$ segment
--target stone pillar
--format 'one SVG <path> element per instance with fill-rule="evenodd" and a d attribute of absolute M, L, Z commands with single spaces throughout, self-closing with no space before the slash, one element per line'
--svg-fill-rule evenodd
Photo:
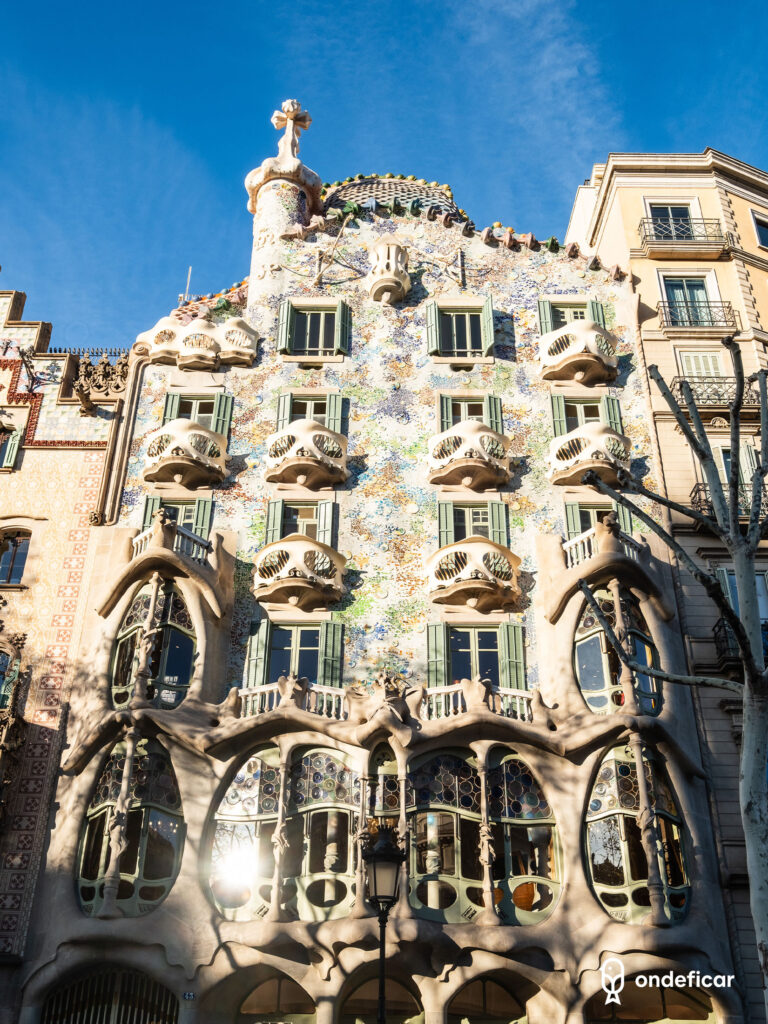
<path fill-rule="evenodd" d="M 659 865 L 658 851 L 659 841 L 654 810 L 644 768 L 642 741 L 638 733 L 633 733 L 629 744 L 635 759 L 638 788 L 638 801 L 639 805 L 638 824 L 640 828 L 643 847 L 648 864 L 648 886 L 651 908 L 651 923 L 656 926 L 667 926 L 671 923 L 665 912 L 664 888 Z"/>
<path fill-rule="evenodd" d="M 267 920 L 282 920 L 281 898 L 282 892 L 282 873 L 284 856 L 287 845 L 287 841 L 285 825 L 285 811 L 287 799 L 287 790 L 290 768 L 289 762 L 283 761 L 280 766 L 280 774 L 278 808 L 278 817 L 272 839 L 275 863 L 273 877 L 270 908 L 265 918 Z"/>
<path fill-rule="evenodd" d="M 620 681 L 624 698 L 624 705 L 623 709 L 626 713 L 635 715 L 640 714 L 635 691 L 633 673 L 627 666 L 622 663 L 621 668 Z M 625 641 L 627 626 L 624 616 L 621 602 L 620 585 L 618 579 L 612 578 L 609 583 L 609 589 L 613 600 L 615 612 L 615 631 L 618 637 L 626 647 Z"/>
<path fill-rule="evenodd" d="M 492 872 L 492 867 L 495 856 L 492 840 L 492 831 L 489 817 L 487 775 L 487 767 L 485 763 L 479 766 L 482 821 L 480 827 L 480 846 L 479 855 L 483 873 L 483 892 L 484 908 L 475 920 L 476 925 L 495 926 L 501 923 L 495 911 L 495 890 Z"/>

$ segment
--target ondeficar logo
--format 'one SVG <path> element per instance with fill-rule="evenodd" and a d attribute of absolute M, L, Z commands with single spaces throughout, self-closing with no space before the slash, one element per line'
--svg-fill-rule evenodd
<path fill-rule="evenodd" d="M 604 992 L 606 992 L 606 1005 L 611 1003 L 622 1004 L 618 994 L 623 990 L 624 984 L 624 967 L 622 961 L 615 957 L 608 957 L 601 967 L 601 982 Z"/>

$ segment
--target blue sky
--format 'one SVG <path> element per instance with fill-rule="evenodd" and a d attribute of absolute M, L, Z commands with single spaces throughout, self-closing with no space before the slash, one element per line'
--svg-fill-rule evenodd
<path fill-rule="evenodd" d="M 192 264 L 192 292 L 206 293 L 241 279 L 248 273 L 251 231 L 243 180 L 247 172 L 276 150 L 277 135 L 268 119 L 285 97 L 297 97 L 315 121 L 302 143 L 301 156 L 324 180 L 361 172 L 399 172 L 447 182 L 479 228 L 498 220 L 520 232 L 563 236 L 576 187 L 610 151 L 700 151 L 709 145 L 768 169 L 768 136 L 764 130 L 768 72 L 762 40 L 768 27 L 768 4 L 744 0 L 727 8 L 713 0 L 647 0 L 643 5 L 549 0 L 441 0 L 319 3 L 314 0 L 212 4 L 164 2 L 6 5 L 0 72 L 0 286 L 28 292 L 27 317 L 53 321 L 53 346 L 128 345 L 174 305 Z"/>

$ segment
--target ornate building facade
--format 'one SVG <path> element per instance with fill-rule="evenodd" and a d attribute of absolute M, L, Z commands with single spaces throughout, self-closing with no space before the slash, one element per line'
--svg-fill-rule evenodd
<path fill-rule="evenodd" d="M 68 711 L 62 773 L 41 772 L 56 791 L 30 926 L 0 969 L 5 1024 L 135 1022 L 350 1024 L 375 1020 L 379 925 L 366 899 L 360 848 L 383 826 L 396 826 L 404 855 L 399 898 L 387 928 L 388 1021 L 434 1024 L 591 1021 L 746 1020 L 746 990 L 734 962 L 694 703 L 687 690 L 620 669 L 578 586 L 586 579 L 605 613 L 643 663 L 681 671 L 687 663 L 672 569 L 664 546 L 581 481 L 588 469 L 609 482 L 628 466 L 660 486 L 648 414 L 649 390 L 638 346 L 638 299 L 627 265 L 497 226 L 478 231 L 444 186 L 401 176 L 362 176 L 326 186 L 298 157 L 299 136 L 311 120 L 293 100 L 272 118 L 282 133 L 278 153 L 246 178 L 254 240 L 248 279 L 218 293 L 186 301 L 137 339 L 127 360 L 99 362 L 110 383 L 105 393 L 86 358 L 68 360 L 63 392 L 40 382 L 52 411 L 72 393 L 83 438 L 96 423 L 105 436 L 87 500 L 72 490 L 76 528 L 65 517 L 74 470 L 60 494 L 56 529 L 82 532 L 82 592 L 72 596 L 72 665 L 60 674 Z M 605 1001 L 605 963 L 618 956 L 626 974 L 620 1009 Z M 13 479 L 35 481 L 28 427 Z M 675 989 L 637 983 L 670 972 L 687 976 Z M 696 972 L 736 983 L 702 987 Z M 26 666 L 11 643 L 7 664 Z M 50 725 L 59 751 L 64 722 Z M 14 838 L 3 834 L 4 867 Z"/>

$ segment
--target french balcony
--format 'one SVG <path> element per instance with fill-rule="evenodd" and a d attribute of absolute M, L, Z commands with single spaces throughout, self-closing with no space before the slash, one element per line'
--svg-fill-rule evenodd
<path fill-rule="evenodd" d="M 155 522 L 132 540 L 132 560 L 136 560 L 147 552 L 150 547 L 170 549 L 176 554 L 200 566 L 208 565 L 208 556 L 212 549 L 210 541 L 199 536 L 192 531 L 168 519 L 161 509 L 155 516 Z"/>
<path fill-rule="evenodd" d="M 736 377 L 717 377 L 677 377 L 673 379 L 670 386 L 673 394 L 680 403 L 684 411 L 686 410 L 682 387 L 683 383 L 688 383 L 698 409 L 714 409 L 727 410 L 736 395 Z M 751 383 L 745 382 L 742 400 L 742 406 L 745 411 L 759 412 L 760 404 L 759 390 Z"/>
<path fill-rule="evenodd" d="M 345 481 L 350 474 L 346 466 L 347 438 L 313 420 L 295 420 L 267 438 L 266 468 L 265 479 L 269 483 L 298 484 L 311 489 L 334 486 Z"/>
<path fill-rule="evenodd" d="M 329 719 L 342 721 L 347 718 L 345 691 L 341 688 L 315 684 L 299 693 L 296 699 L 287 699 L 280 691 L 280 683 L 271 683 L 262 686 L 240 689 L 239 693 L 242 700 L 241 718 L 251 717 L 275 711 L 279 707 L 297 707 L 301 710 Z"/>
<path fill-rule="evenodd" d="M 697 331 L 697 336 L 711 334 L 718 337 L 740 329 L 740 324 L 738 316 L 730 302 L 686 302 L 660 302 L 657 306 L 660 325 L 665 331 L 673 333 L 681 331 L 687 335 L 690 331 Z"/>
<path fill-rule="evenodd" d="M 729 623 L 722 616 L 715 624 L 713 633 L 718 665 L 720 669 L 741 664 L 742 657 L 735 636 Z M 768 621 L 761 621 L 763 655 L 768 661 Z"/>
<path fill-rule="evenodd" d="M 542 336 L 540 344 L 541 377 L 545 380 L 564 380 L 587 384 L 610 381 L 616 378 L 618 365 L 615 351 L 617 342 L 615 337 L 594 321 L 572 321 Z"/>
<path fill-rule="evenodd" d="M 436 485 L 447 485 L 462 486 L 478 491 L 504 486 L 509 480 L 509 440 L 481 422 L 468 419 L 429 439 L 429 483 Z"/>
<path fill-rule="evenodd" d="M 227 474 L 226 437 L 213 432 L 193 421 L 180 418 L 167 423 L 149 435 L 145 465 L 141 475 L 145 482 L 158 483 L 176 483 L 190 489 L 213 486 L 222 482 Z"/>
<path fill-rule="evenodd" d="M 601 422 L 589 422 L 578 427 L 567 434 L 555 437 L 550 445 L 548 474 L 551 482 L 558 485 L 580 484 L 586 471 L 594 471 L 600 479 L 611 486 L 617 485 L 619 472 L 629 470 L 631 446 L 629 439 Z"/>
<path fill-rule="evenodd" d="M 612 531 L 601 524 L 573 538 L 563 541 L 562 545 L 566 569 L 570 569 L 588 562 L 600 555 L 613 554 L 639 562 L 643 546 L 627 534 L 617 529 Z"/>
<path fill-rule="evenodd" d="M 420 720 L 436 720 L 464 715 L 472 703 L 471 696 L 468 701 L 467 688 L 468 679 L 451 685 L 425 688 L 421 707 Z M 487 691 L 485 706 L 490 713 L 509 719 L 528 722 L 533 721 L 532 696 L 531 692 L 504 688 Z"/>
<path fill-rule="evenodd" d="M 521 559 L 505 547 L 483 537 L 471 536 L 462 541 L 444 546 L 432 555 L 428 562 L 428 590 L 432 601 L 437 604 L 470 608 L 483 612 L 506 609 L 516 604 L 522 594 L 517 577 Z"/>
<path fill-rule="evenodd" d="M 709 487 L 706 483 L 700 482 L 695 484 L 690 494 L 690 505 L 696 511 L 707 516 L 714 517 L 714 510 Z M 738 498 L 738 514 L 740 518 L 749 518 L 752 504 L 752 487 L 739 484 L 737 492 Z M 768 493 L 764 488 L 761 493 L 760 510 L 761 518 L 768 515 Z M 728 500 L 728 486 L 726 482 L 723 485 L 726 501 Z"/>
<path fill-rule="evenodd" d="M 642 218 L 639 227 L 641 246 L 645 256 L 653 259 L 718 258 L 722 253 L 729 242 L 719 219 L 692 219 L 687 217 L 673 218 L 651 218 Z"/>
<path fill-rule="evenodd" d="M 302 534 L 292 534 L 267 545 L 258 553 L 254 567 L 252 592 L 256 600 L 272 606 L 288 606 L 308 611 L 324 608 L 340 600 L 343 593 L 342 577 L 345 571 L 346 558 L 329 546 Z"/>

